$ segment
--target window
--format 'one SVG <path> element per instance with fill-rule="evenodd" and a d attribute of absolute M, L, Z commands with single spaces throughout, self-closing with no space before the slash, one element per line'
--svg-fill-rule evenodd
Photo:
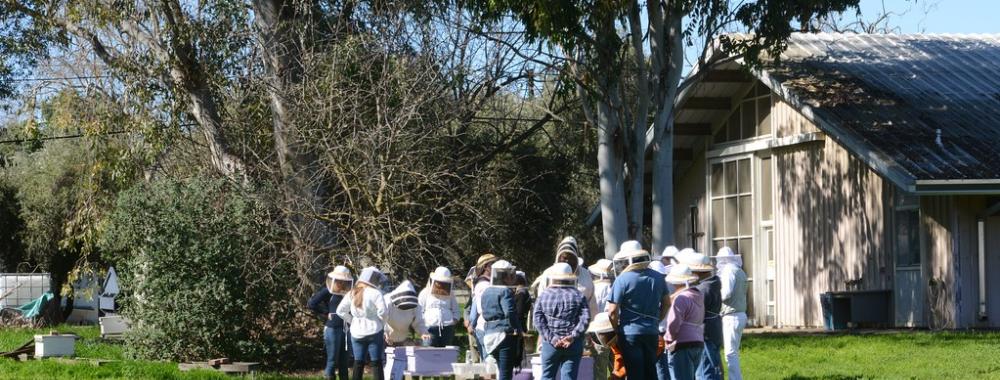
<path fill-rule="evenodd" d="M 728 246 L 745 257 L 752 255 L 753 247 L 752 241 L 753 231 L 753 211 L 751 159 L 746 158 L 731 161 L 712 164 L 711 169 L 711 201 L 712 207 L 711 216 L 713 252 L 724 246 Z"/>
<path fill-rule="evenodd" d="M 897 197 L 894 214 L 895 219 L 896 267 L 919 266 L 921 262 L 920 257 L 920 231 L 919 198 L 915 196 L 901 193 L 897 193 Z"/>
<path fill-rule="evenodd" d="M 713 137 L 713 143 L 722 143 L 768 135 L 772 133 L 770 122 L 770 115 L 772 102 L 770 90 L 759 81 L 754 89 L 750 90 L 745 97 L 732 112 L 726 121 L 716 132 Z"/>

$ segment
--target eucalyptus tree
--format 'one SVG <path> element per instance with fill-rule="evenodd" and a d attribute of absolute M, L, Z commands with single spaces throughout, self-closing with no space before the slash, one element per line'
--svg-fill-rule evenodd
<path fill-rule="evenodd" d="M 524 24 L 528 38 L 546 42 L 563 56 L 567 77 L 574 82 L 588 122 L 598 127 L 597 155 L 600 184 L 600 207 L 606 256 L 613 255 L 622 241 L 642 237 L 644 230 L 644 185 L 645 159 L 650 148 L 653 156 L 652 215 L 652 248 L 658 252 L 673 241 L 673 141 L 672 120 L 678 85 L 685 70 L 685 46 L 699 45 L 703 48 L 696 58 L 699 65 L 707 65 L 712 58 L 722 56 L 707 54 L 715 49 L 742 56 L 751 67 L 761 60 L 762 52 L 777 57 L 794 29 L 793 22 L 806 25 L 814 17 L 821 17 L 857 6 L 858 0 L 764 0 L 735 2 L 728 0 L 635 0 L 613 1 L 589 0 L 493 0 L 471 2 L 466 5 L 488 21 L 514 18 Z M 739 38 L 731 38 L 734 31 L 745 33 Z"/>

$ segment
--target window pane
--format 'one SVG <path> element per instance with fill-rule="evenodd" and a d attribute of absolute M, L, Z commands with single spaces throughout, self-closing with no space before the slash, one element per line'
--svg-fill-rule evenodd
<path fill-rule="evenodd" d="M 914 266 L 920 264 L 919 229 L 919 210 L 896 211 L 897 257 L 897 266 Z"/>
<path fill-rule="evenodd" d="M 734 236 L 738 234 L 737 224 L 738 222 L 736 210 L 738 205 L 737 197 L 724 198 L 726 208 L 725 211 L 725 218 L 724 222 L 725 228 L 725 236 Z"/>
<path fill-rule="evenodd" d="M 754 137 L 756 134 L 756 121 L 755 102 L 752 100 L 746 100 L 741 105 L 741 127 L 742 133 L 740 137 L 742 139 L 746 139 Z"/>
<path fill-rule="evenodd" d="M 751 193 L 752 191 L 751 175 L 750 164 L 750 159 L 745 159 L 737 161 L 738 167 L 737 173 L 738 187 L 737 191 L 740 193 Z"/>
<path fill-rule="evenodd" d="M 752 265 L 753 261 L 753 241 L 751 238 L 739 239 L 739 249 L 738 253 L 743 256 L 742 257 L 744 265 L 743 268 L 748 274 L 752 273 L 753 267 Z M 763 277 L 765 273 L 760 273 L 761 277 Z"/>
<path fill-rule="evenodd" d="M 724 123 L 715 133 L 713 137 L 713 142 L 717 144 L 720 143 L 726 142 L 727 138 L 726 137 L 728 126 L 728 124 Z"/>
<path fill-rule="evenodd" d="M 731 141 L 740 139 L 740 109 L 743 107 L 738 107 L 730 116 L 727 123 L 727 136 L 726 141 Z"/>
<path fill-rule="evenodd" d="M 712 187 L 712 196 L 718 196 L 724 194 L 724 182 L 723 163 L 717 163 L 712 165 L 711 179 Z"/>
<path fill-rule="evenodd" d="M 713 237 L 721 237 L 725 236 L 723 228 L 724 214 L 724 204 L 722 199 L 717 199 L 712 202 L 712 229 Z"/>
<path fill-rule="evenodd" d="M 739 235 L 745 236 L 748 235 L 752 235 L 752 197 L 748 195 L 746 196 L 739 196 L 739 203 L 738 216 L 739 224 Z"/>
<path fill-rule="evenodd" d="M 737 193 L 737 169 L 736 171 L 737 162 L 735 161 L 725 162 L 725 194 L 730 195 Z"/>
<path fill-rule="evenodd" d="M 723 240 L 714 240 L 712 246 L 713 252 L 717 252 L 722 247 L 725 245 L 725 241 Z"/>
<path fill-rule="evenodd" d="M 767 257 L 768 261 L 775 261 L 774 242 L 774 236 L 773 229 L 767 229 L 767 241 L 765 249 L 767 250 Z"/>
<path fill-rule="evenodd" d="M 761 219 L 766 221 L 773 220 L 773 214 L 772 193 L 773 187 L 772 178 L 771 157 L 761 159 L 760 187 L 761 187 L 760 197 L 761 201 Z"/>
<path fill-rule="evenodd" d="M 758 136 L 767 135 L 771 133 L 770 116 L 770 98 L 761 98 L 757 100 L 757 106 Z"/>

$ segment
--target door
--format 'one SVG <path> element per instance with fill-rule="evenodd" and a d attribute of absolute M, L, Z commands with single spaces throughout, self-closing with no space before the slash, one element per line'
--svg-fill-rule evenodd
<path fill-rule="evenodd" d="M 919 197 L 908 195 L 897 192 L 892 215 L 894 232 L 894 248 L 895 274 L 894 279 L 895 321 L 897 326 L 902 327 L 925 326 L 924 309 L 925 303 L 924 285 L 921 261 Z"/>
<path fill-rule="evenodd" d="M 762 155 L 759 160 L 757 180 L 758 188 L 758 216 L 757 247 L 755 261 L 756 267 L 761 269 L 757 273 L 758 283 L 752 286 L 752 293 L 758 296 L 753 297 L 756 314 L 757 326 L 774 326 L 776 322 L 776 306 L 775 283 L 776 275 L 774 243 L 774 196 L 773 161 L 771 155 Z"/>

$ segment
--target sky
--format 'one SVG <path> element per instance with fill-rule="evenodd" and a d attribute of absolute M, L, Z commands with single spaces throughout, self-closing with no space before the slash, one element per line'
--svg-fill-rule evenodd
<path fill-rule="evenodd" d="M 886 11 L 897 13 L 907 12 L 899 16 L 893 16 L 890 24 L 898 27 L 900 33 L 1000 33 L 1000 24 L 997 19 L 1000 14 L 1000 1 L 995 0 L 860 0 L 860 8 L 864 16 L 880 14 L 884 3 Z M 929 8 L 929 12 L 925 15 L 924 8 Z"/>

